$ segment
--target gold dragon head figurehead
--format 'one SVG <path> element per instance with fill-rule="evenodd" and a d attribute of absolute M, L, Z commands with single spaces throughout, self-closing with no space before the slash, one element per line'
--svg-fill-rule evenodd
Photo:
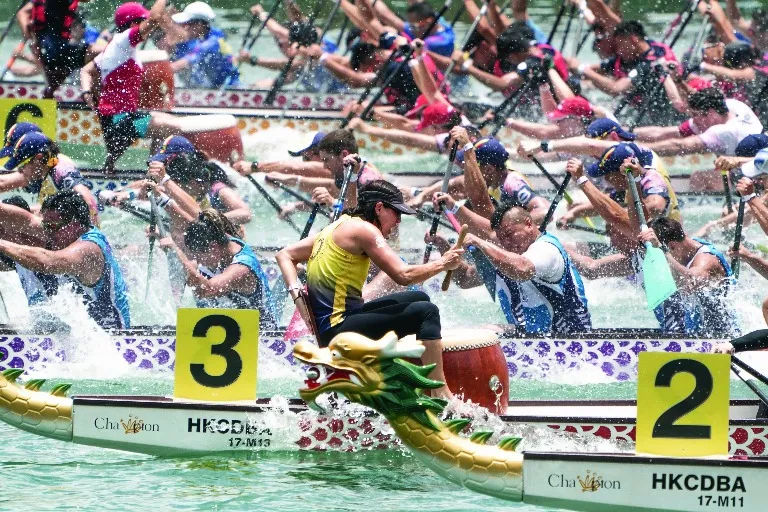
<path fill-rule="evenodd" d="M 433 423 L 425 411 L 441 412 L 445 405 L 444 401 L 427 397 L 421 393 L 421 389 L 434 389 L 444 386 L 442 382 L 432 380 L 427 377 L 435 365 L 420 366 L 410 363 L 402 358 L 418 358 L 424 353 L 424 346 L 419 340 L 399 341 L 395 333 L 391 332 L 377 341 L 356 333 L 343 333 L 336 336 L 325 349 L 308 342 L 300 342 L 294 348 L 294 357 L 310 366 L 306 373 L 305 388 L 300 390 L 300 395 L 310 407 L 317 409 L 316 400 L 321 394 L 331 392 L 341 393 L 352 401 L 372 408 L 385 415 L 405 413 L 433 427 Z"/>

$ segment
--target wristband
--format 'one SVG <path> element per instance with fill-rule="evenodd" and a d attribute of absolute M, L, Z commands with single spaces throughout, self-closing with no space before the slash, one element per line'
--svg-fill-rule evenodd
<path fill-rule="evenodd" d="M 468 71 L 469 69 L 473 64 L 473 59 L 467 59 L 462 63 L 461 68 L 464 71 Z"/>
<path fill-rule="evenodd" d="M 133 201 L 135 199 L 136 195 L 134 191 L 132 190 L 131 189 L 128 193 L 128 197 L 129 201 Z"/>
<path fill-rule="evenodd" d="M 254 56 L 249 56 L 249 62 L 251 65 L 252 66 L 257 66 L 258 64 L 258 57 Z"/>
<path fill-rule="evenodd" d="M 327 60 L 329 56 L 329 53 L 325 52 L 324 51 L 318 59 L 318 62 L 321 63 L 325 62 L 325 60 Z"/>
<path fill-rule="evenodd" d="M 581 176 L 576 180 L 577 186 L 581 187 L 588 182 L 589 182 L 589 179 L 585 176 Z"/>
<path fill-rule="evenodd" d="M 417 65 L 418 67 L 418 61 L 414 59 L 410 59 L 408 62 L 409 69 L 410 68 L 415 68 Z"/>
<path fill-rule="evenodd" d="M 579 64 L 577 68 L 577 74 L 581 76 L 583 76 L 585 71 L 587 67 L 587 65 L 582 63 L 583 64 Z"/>
<path fill-rule="evenodd" d="M 757 196 L 756 193 L 754 193 L 744 196 L 741 197 L 741 202 L 746 203 L 750 201 L 756 197 Z"/>
<path fill-rule="evenodd" d="M 259 168 L 259 165 L 257 161 L 255 161 L 251 163 L 250 169 L 252 173 L 258 172 Z"/>
<path fill-rule="evenodd" d="M 156 203 L 158 207 L 165 209 L 169 204 L 171 200 L 171 198 L 167 195 L 163 193 L 159 193 L 159 198 Z"/>
<path fill-rule="evenodd" d="M 297 176 L 296 181 L 295 187 L 299 187 L 301 182 L 302 178 L 301 176 Z"/>
<path fill-rule="evenodd" d="M 451 207 L 450 213 L 454 215 L 457 214 L 460 209 L 465 205 L 466 201 L 466 199 L 458 201 L 457 201 L 452 208 Z"/>
<path fill-rule="evenodd" d="M 163 185 L 169 181 L 171 180 L 171 178 L 167 173 L 158 183 L 159 185 Z"/>
<path fill-rule="evenodd" d="M 547 140 L 543 140 L 540 145 L 543 152 L 547 153 L 551 151 L 552 149 L 551 142 Z"/>
<path fill-rule="evenodd" d="M 472 150 L 474 150 L 474 143 L 470 142 L 467 142 L 462 148 L 463 151 L 466 152 Z"/>

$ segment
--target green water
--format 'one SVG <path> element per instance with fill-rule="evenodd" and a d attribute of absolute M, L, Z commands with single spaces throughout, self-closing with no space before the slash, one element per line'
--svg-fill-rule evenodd
<path fill-rule="evenodd" d="M 69 510 L 144 511 L 148 510 L 285 511 L 357 511 L 369 507 L 390 511 L 547 510 L 543 508 L 511 504 L 463 490 L 435 476 L 402 450 L 349 454 L 327 453 L 269 453 L 234 459 L 163 459 L 50 441 L 0 424 L 3 446 L 0 463 L 3 473 L 2 509 L 25 511 Z M 114 243 L 131 289 L 130 301 L 135 324 L 173 324 L 176 310 L 169 299 L 164 257 L 158 252 L 148 301 L 144 300 L 147 259 L 147 245 L 140 222 L 122 212 L 109 211 L 103 217 L 103 227 Z M 77 340 L 87 355 L 69 364 L 49 369 L 44 376 L 73 383 L 73 394 L 171 394 L 172 380 L 147 373 L 129 372 L 103 355 L 107 341 L 103 336 L 85 333 Z M 596 327 L 653 326 L 653 319 L 644 307 L 642 294 L 622 280 L 600 280 L 586 285 Z M 583 399 L 632 398 L 635 394 L 634 383 L 610 383 L 582 376 L 561 376 L 557 382 L 514 382 L 510 397 L 521 399 L 579 398 Z M 502 321 L 501 314 L 483 291 L 459 292 L 452 290 L 448 295 L 434 295 L 447 327 Z M 256 219 L 247 227 L 249 241 L 254 244 L 279 245 L 295 240 L 296 234 L 276 219 L 269 207 L 243 179 L 238 184 L 254 210 Z M 272 360 L 260 360 L 259 396 L 294 396 L 302 376 Z M 736 307 L 743 322 L 751 328 L 762 325 L 759 309 L 764 282 L 749 269 L 744 269 Z M 626 10 L 641 15 L 656 34 L 683 2 L 624 2 Z M 525 449 L 610 450 L 611 445 L 587 445 L 544 431 L 534 431 L 524 441 Z M 250 153 L 262 160 L 281 158 L 296 144 L 286 132 L 247 142 Z M 248 20 L 242 9 L 248 2 L 211 1 L 220 16 L 219 24 L 231 32 L 246 27 Z M 407 218 L 402 224 L 402 247 L 420 248 L 426 225 Z M 692 230 L 718 215 L 715 208 L 686 209 L 686 227 Z M 546 31 L 554 11 L 550 2 L 535 2 L 531 11 Z M 434 156 L 409 157 L 409 166 L 432 170 L 440 163 Z M 108 18 L 116 2 L 100 0 L 89 3 L 95 15 Z M 385 170 L 396 170 L 402 163 L 382 153 L 371 157 Z M 98 154 L 82 154 L 82 148 L 65 148 L 76 157 L 96 163 L 102 160 Z M 128 158 L 128 167 L 137 167 L 146 159 L 146 153 L 136 152 Z M 15 30 L 0 48 L 1 62 L 15 42 Z M 25 308 L 13 301 L 13 320 L 24 322 Z M 7 19 L 15 2 L 0 2 L 0 19 Z M 72 317 L 71 303 L 63 302 L 54 309 L 63 316 Z M 754 226 L 746 231 L 748 237 L 761 241 L 764 235 Z M 562 232 L 563 239 L 594 240 L 598 238 Z M 258 46 L 263 55 L 275 54 L 267 39 Z M 733 396 L 749 396 L 744 387 L 733 383 Z M 264 77 L 247 67 L 246 81 Z M 395 2 L 394 7 L 402 12 L 406 2 Z M 306 215 L 298 214 L 295 220 L 302 226 Z M 743 2 L 745 9 L 759 4 Z M 188 294 L 183 303 L 192 304 Z"/>

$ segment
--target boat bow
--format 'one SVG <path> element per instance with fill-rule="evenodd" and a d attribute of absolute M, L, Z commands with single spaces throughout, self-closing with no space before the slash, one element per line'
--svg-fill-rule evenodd
<path fill-rule="evenodd" d="M 72 400 L 63 395 L 71 387 L 67 384 L 56 385 L 50 393 L 39 391 L 45 380 L 29 380 L 25 386 L 18 385 L 15 380 L 22 374 L 24 370 L 10 369 L 0 373 L 0 420 L 18 428 L 35 434 L 60 440 L 71 441 L 73 436 L 72 419 Z"/>

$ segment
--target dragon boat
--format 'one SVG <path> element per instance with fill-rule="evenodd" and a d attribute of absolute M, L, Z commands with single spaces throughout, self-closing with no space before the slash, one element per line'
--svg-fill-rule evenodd
<path fill-rule="evenodd" d="M 508 326 L 500 326 L 495 329 L 445 329 L 446 343 L 466 344 L 470 349 L 499 348 L 492 356 L 503 361 L 510 379 L 523 380 L 580 376 L 601 381 L 629 381 L 636 379 L 639 354 L 646 351 L 685 352 L 709 352 L 714 344 L 721 340 L 665 335 L 654 329 L 597 329 L 590 333 L 562 338 L 538 337 L 517 333 Z M 67 352 L 73 351 L 74 343 L 67 335 L 23 332 L 8 326 L 0 328 L 0 369 L 21 369 L 31 374 L 74 357 Z M 157 327 L 153 326 L 113 331 L 104 334 L 106 343 L 111 343 L 127 365 L 138 369 L 159 372 L 173 372 L 175 365 L 176 330 L 173 326 Z M 299 365 L 290 350 L 301 339 L 287 338 L 285 331 L 262 332 L 259 340 L 261 356 L 291 366 Z"/>
<path fill-rule="evenodd" d="M 74 443 L 163 456 L 251 454 L 258 451 L 303 449 L 326 450 L 384 449 L 401 443 L 411 450 L 417 459 L 442 476 L 469 489 L 503 499 L 578 510 L 708 510 L 713 502 L 718 507 L 763 510 L 765 494 L 762 488 L 768 463 L 758 459 L 675 459 L 631 454 L 631 439 L 616 442 L 619 453 L 555 453 L 526 449 L 525 435 L 532 434 L 531 427 L 551 431 L 562 416 L 583 427 L 587 422 L 626 426 L 628 438 L 634 425 L 633 402 L 510 402 L 499 432 L 490 431 L 481 413 L 474 422 L 460 413 L 444 417 L 445 401 L 423 395 L 421 390 L 443 386 L 427 377 L 432 368 L 413 361 L 423 353 L 423 344 L 413 339 L 398 340 L 394 333 L 374 341 L 354 333 L 336 337 L 326 350 L 304 341 L 294 346 L 294 356 L 309 367 L 300 394 L 304 401 L 277 399 L 252 402 L 212 403 L 151 396 L 65 396 L 71 386 L 59 383 L 48 392 L 41 391 L 43 380 L 28 380 L 24 386 L 17 383 L 21 370 L 6 370 L 0 377 L 0 420 L 37 435 Z M 752 457 L 763 454 L 753 448 L 765 443 L 766 409 L 755 401 L 731 402 L 730 453 Z M 319 415 L 307 408 L 317 409 L 320 396 L 332 392 L 344 395 L 353 403 L 328 402 L 336 406 Z M 754 437 L 748 448 L 738 443 L 748 428 Z M 355 403 L 378 412 L 360 409 Z"/>

